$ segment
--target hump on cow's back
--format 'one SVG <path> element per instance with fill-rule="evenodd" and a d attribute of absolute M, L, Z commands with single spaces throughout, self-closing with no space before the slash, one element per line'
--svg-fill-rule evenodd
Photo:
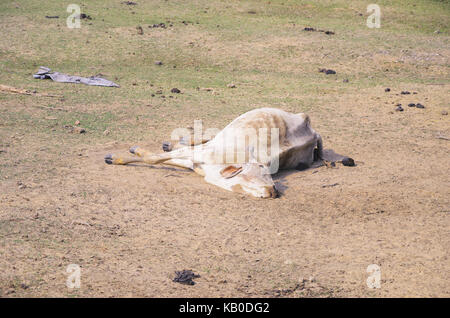
<path fill-rule="evenodd" d="M 308 114 L 304 113 L 297 113 L 296 115 L 301 117 L 306 124 L 309 125 L 310 123 L 310 118 Z"/>

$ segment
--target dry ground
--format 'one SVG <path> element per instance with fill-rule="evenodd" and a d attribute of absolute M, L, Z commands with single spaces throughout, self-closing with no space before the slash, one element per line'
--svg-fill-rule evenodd
<path fill-rule="evenodd" d="M 65 28 L 66 9 L 57 1 L 31 1 L 6 1 L 0 5 L 0 84 L 62 95 L 63 99 L 0 93 L 0 295 L 4 297 L 212 297 L 449 297 L 450 197 L 450 116 L 449 44 L 450 7 L 446 1 L 380 1 L 383 14 L 381 30 L 368 29 L 365 25 L 367 3 L 359 1 L 287 1 L 196 1 L 138 2 L 137 6 L 127 6 L 118 1 L 82 2 L 82 11 L 92 16 L 78 31 Z M 278 107 L 288 111 L 309 113 L 314 128 L 323 135 L 325 147 L 355 158 L 357 166 L 282 172 L 274 177 L 283 193 L 280 199 L 264 200 L 227 192 L 204 182 L 201 177 L 188 171 L 159 166 L 105 166 L 103 156 L 109 152 L 122 153 L 135 143 L 158 152 L 174 128 L 192 126 L 194 119 L 203 119 L 205 128 L 221 128 L 238 115 L 256 107 Z M 30 77 L 40 64 L 67 73 L 88 76 L 100 73 L 122 85 L 116 89 L 38 81 Z M 73 263 L 82 266 L 81 289 L 66 288 L 66 267 Z M 175 270 L 190 269 L 201 275 L 192 287 L 171 282 Z M 368 289 L 366 267 L 372 263 L 381 266 L 381 289 Z M 335 31 L 335 35 L 303 31 L 305 25 Z M 65 126 L 77 122 L 88 131 L 84 134 L 72 133 Z M 320 67 L 336 69 L 336 76 L 317 72 Z M 410 102 L 425 104 L 425 110 L 406 106 Z M 166 23 L 167 29 L 147 27 L 160 22 Z M 397 103 L 403 104 L 404 112 L 394 111 Z M 46 19 L 44 15 L 60 15 L 60 19 Z M 137 34 L 137 25 L 143 26 L 144 35 Z M 176 86 L 183 94 L 169 93 Z M 227 83 L 235 83 L 237 88 L 227 88 Z M 197 87 L 212 87 L 212 93 Z"/>

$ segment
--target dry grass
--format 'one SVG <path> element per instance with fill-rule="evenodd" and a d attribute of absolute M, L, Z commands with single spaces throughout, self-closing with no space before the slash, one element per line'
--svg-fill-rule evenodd
<path fill-rule="evenodd" d="M 64 95 L 64 99 L 0 93 L 0 295 L 10 297 L 35 296 L 158 296 L 363 297 L 448 296 L 449 198 L 448 140 L 435 138 L 437 134 L 450 136 L 448 108 L 450 81 L 449 45 L 450 7 L 445 1 L 379 1 L 382 11 L 382 29 L 366 28 L 366 1 L 345 1 L 138 1 L 138 6 L 126 6 L 117 1 L 98 1 L 82 4 L 82 11 L 94 19 L 83 21 L 81 30 L 71 30 L 65 27 L 66 8 L 58 1 L 31 0 L 0 3 L 0 84 L 57 95 Z M 137 143 L 156 151 L 174 128 L 192 126 L 194 119 L 203 119 L 205 127 L 223 127 L 242 112 L 259 107 L 278 107 L 292 112 L 308 111 L 315 129 L 323 135 L 326 146 L 356 158 L 358 167 L 283 173 L 276 177 L 285 194 L 278 200 L 261 201 L 226 192 L 204 183 L 200 177 L 184 171 L 155 167 L 114 167 L 103 165 L 102 156 L 111 151 L 120 152 Z M 118 89 L 65 84 L 36 80 L 31 76 L 41 64 L 64 73 L 88 76 L 100 73 L 121 85 Z M 195 287 L 177 285 L 169 280 L 174 271 L 187 268 L 202 274 Z M 82 289 L 67 290 L 65 267 L 72 262 L 82 265 Z M 381 290 L 370 290 L 365 286 L 367 264 L 380 264 L 383 277 Z M 87 134 L 72 133 L 65 127 L 78 121 Z M 334 31 L 336 35 L 302 31 L 305 26 Z M 312 276 L 317 280 L 296 288 L 298 281 Z M 317 72 L 319 68 L 336 69 L 336 76 Z M 160 22 L 174 25 L 165 29 L 147 27 Z M 405 106 L 411 102 L 426 104 L 423 110 Z M 406 111 L 394 112 L 396 103 L 401 103 Z M 172 87 L 180 88 L 182 94 L 169 93 Z M 137 34 L 136 26 L 143 26 L 144 35 Z M 46 19 L 45 15 L 59 15 L 60 19 Z M 404 89 L 418 94 L 400 95 Z M 211 86 L 213 92 L 196 89 Z M 237 88 L 227 88 L 228 83 L 235 83 Z"/>

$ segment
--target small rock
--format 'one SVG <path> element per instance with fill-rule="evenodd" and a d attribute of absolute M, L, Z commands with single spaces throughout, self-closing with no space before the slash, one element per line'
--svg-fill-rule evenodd
<path fill-rule="evenodd" d="M 402 91 L 401 94 L 404 95 L 408 95 L 411 93 L 408 91 Z"/>
<path fill-rule="evenodd" d="M 441 115 L 448 115 L 448 112 L 444 110 L 444 111 L 441 112 Z"/>
<path fill-rule="evenodd" d="M 386 92 L 390 92 L 392 90 L 390 88 L 386 88 L 385 91 Z"/>
<path fill-rule="evenodd" d="M 416 106 L 416 108 L 421 108 L 421 109 L 425 108 L 425 106 L 419 103 L 417 103 Z"/>
<path fill-rule="evenodd" d="M 343 81 L 344 83 L 348 83 L 350 81 L 348 79 L 344 79 Z"/>
<path fill-rule="evenodd" d="M 435 34 L 439 34 L 442 32 L 439 30 L 435 30 L 434 32 Z"/>
<path fill-rule="evenodd" d="M 76 121 L 75 121 L 74 125 L 77 126 L 81 125 L 80 124 L 80 121 L 78 120 Z"/>
<path fill-rule="evenodd" d="M 162 90 L 158 90 L 154 93 L 158 94 L 162 94 L 164 92 Z"/>
<path fill-rule="evenodd" d="M 103 135 L 109 135 L 110 133 L 110 132 L 107 128 L 103 133 Z"/>
<path fill-rule="evenodd" d="M 172 88 L 171 91 L 173 93 L 181 93 L 181 91 L 177 88 Z"/>
<path fill-rule="evenodd" d="M 229 88 L 236 88 L 236 85 L 232 83 L 231 83 L 226 86 Z"/>
<path fill-rule="evenodd" d="M 405 110 L 401 107 L 403 106 L 396 106 L 398 107 L 394 110 L 399 111 L 403 111 Z"/>
<path fill-rule="evenodd" d="M 413 103 L 409 103 L 408 106 L 409 107 L 414 107 L 417 105 Z"/>
<path fill-rule="evenodd" d="M 137 26 L 136 28 L 139 35 L 143 35 L 144 34 L 143 29 L 141 26 Z"/>
<path fill-rule="evenodd" d="M 163 62 L 161 61 L 155 61 L 155 63 L 153 64 L 158 65 L 163 65 Z"/>
<path fill-rule="evenodd" d="M 305 26 L 304 31 L 315 31 L 315 29 L 311 27 L 306 27 Z"/>

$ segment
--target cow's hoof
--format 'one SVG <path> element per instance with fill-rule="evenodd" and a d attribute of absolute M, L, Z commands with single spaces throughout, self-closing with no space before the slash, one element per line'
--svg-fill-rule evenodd
<path fill-rule="evenodd" d="M 162 147 L 163 151 L 165 152 L 169 152 L 171 151 L 173 147 L 171 142 L 163 142 Z"/>
<path fill-rule="evenodd" d="M 189 139 L 184 136 L 183 136 L 179 139 L 179 143 L 180 145 L 184 145 L 188 146 L 190 143 L 189 144 Z"/>
<path fill-rule="evenodd" d="M 134 146 L 130 148 L 129 151 L 130 153 L 135 154 L 135 152 L 138 147 L 139 146 Z"/>
<path fill-rule="evenodd" d="M 355 163 L 353 159 L 349 157 L 347 157 L 342 160 L 342 164 L 345 166 L 355 166 Z"/>
<path fill-rule="evenodd" d="M 112 159 L 113 155 L 111 154 L 109 154 L 104 157 L 106 165 L 107 164 L 112 164 L 113 162 L 113 157 Z"/>

